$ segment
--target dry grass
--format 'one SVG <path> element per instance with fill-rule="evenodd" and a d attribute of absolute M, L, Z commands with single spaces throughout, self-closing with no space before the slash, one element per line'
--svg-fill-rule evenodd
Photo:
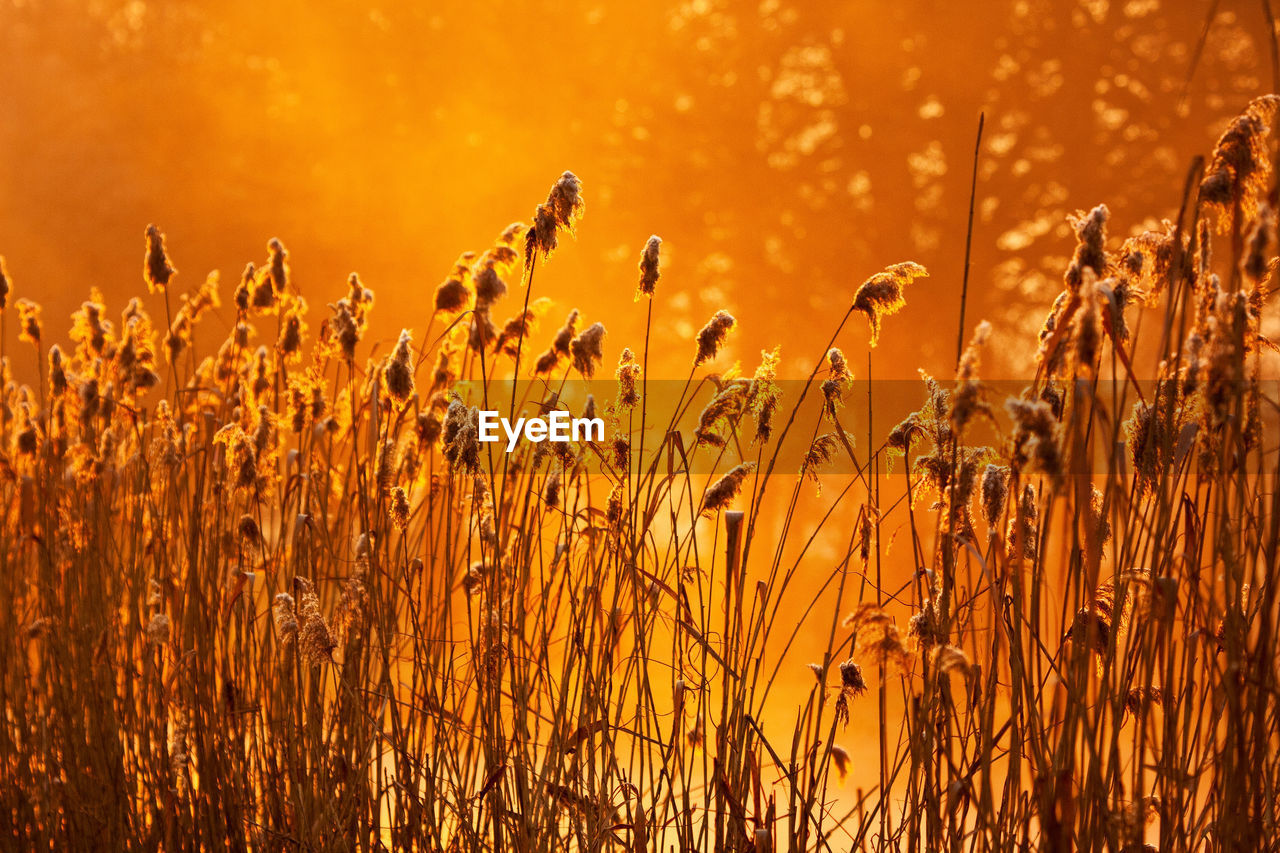
<path fill-rule="evenodd" d="M 922 408 L 857 454 L 849 427 L 850 365 L 834 346 L 855 310 L 886 336 L 920 266 L 900 263 L 868 278 L 802 387 L 783 388 L 770 353 L 753 376 L 705 378 L 735 320 L 721 311 L 689 346 L 693 370 L 664 414 L 647 375 L 649 340 L 620 360 L 616 398 L 598 406 L 613 426 L 606 442 L 520 448 L 510 456 L 477 440 L 475 407 L 529 411 L 602 370 L 604 327 L 571 316 L 544 353 L 527 338 L 547 306 L 531 296 L 536 275 L 584 214 L 578 179 L 563 175 L 529 227 L 510 227 L 484 255 L 465 254 L 436 295 L 431 326 L 374 358 L 364 338 L 374 297 L 355 275 L 314 336 L 279 241 L 221 305 L 215 277 L 175 301 L 176 275 L 159 229 L 147 228 L 144 275 L 152 296 L 131 302 L 115 325 L 96 295 L 77 314 L 68 352 L 48 342 L 37 307 L 5 276 L 0 351 L 36 350 L 41 378 L 29 388 L 5 377 L 0 452 L 0 660 L 0 838 L 6 848 L 520 849 L 941 850 L 1259 849 L 1274 844 L 1280 789 L 1275 596 L 1279 534 L 1273 384 L 1263 383 L 1260 323 L 1273 287 L 1277 186 L 1269 140 L 1275 99 L 1261 99 L 1228 131 L 1208 165 L 1193 167 L 1177 221 L 1161 232 L 1109 243 L 1105 206 L 1078 218 L 1079 245 L 1038 345 L 1037 376 L 1007 401 L 979 377 L 985 325 L 962 356 L 955 385 L 927 380 Z M 836 743 L 852 715 L 877 721 L 877 785 L 854 793 L 844 781 L 851 752 Z M 835 518 L 852 519 L 843 556 L 817 591 L 796 582 L 809 545 Z M 798 512 L 807 478 L 777 466 L 811 423 L 800 474 L 840 461 L 849 474 L 823 476 L 825 515 Z M 890 523 L 917 568 L 902 589 L 886 588 Z M 652 237 L 641 255 L 638 294 L 651 321 L 660 241 Z M 212 310 L 234 319 L 232 335 L 210 349 L 200 322 Z M 500 327 L 490 312 L 510 289 L 524 307 Z M 826 646 L 820 661 L 795 658 L 800 635 Z M 807 665 L 815 677 L 802 693 L 778 684 Z"/>

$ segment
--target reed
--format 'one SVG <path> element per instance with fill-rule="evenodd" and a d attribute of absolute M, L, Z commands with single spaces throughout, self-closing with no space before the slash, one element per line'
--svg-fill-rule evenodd
<path fill-rule="evenodd" d="M 1033 352 L 1037 374 L 1014 389 L 981 378 L 981 355 L 999 336 L 984 322 L 961 347 L 955 381 L 924 377 L 920 408 L 888 432 L 869 389 L 870 444 L 855 451 L 852 362 L 888 335 L 923 266 L 905 261 L 870 274 L 848 297 L 870 332 L 838 326 L 804 381 L 779 380 L 776 349 L 749 375 L 720 364 L 729 332 L 749 334 L 723 309 L 688 343 L 690 376 L 668 396 L 649 373 L 655 291 L 679 284 L 659 266 L 659 237 L 642 245 L 637 293 L 647 328 L 604 381 L 605 325 L 570 311 L 562 327 L 539 339 L 547 302 L 531 299 L 535 266 L 554 280 L 554 253 L 584 220 L 583 183 L 565 172 L 528 225 L 510 225 L 485 252 L 464 252 L 434 294 L 422 336 L 406 329 L 383 351 L 367 342 L 375 294 L 353 273 L 317 328 L 278 239 L 222 303 L 216 274 L 186 292 L 159 227 L 145 229 L 144 295 L 114 316 L 95 292 L 75 315 L 68 346 L 52 342 L 17 270 L 0 266 L 0 312 L 17 311 L 17 339 L 0 338 L 0 606 L 10 616 L 0 634 L 0 841 L 9 849 L 845 850 L 1250 850 L 1274 847 L 1280 795 L 1277 398 L 1261 324 L 1275 288 L 1274 96 L 1256 100 L 1191 173 L 1176 225 L 1118 243 L 1104 204 L 1073 219 L 1078 245 Z M 478 439 L 478 409 L 547 410 L 571 406 L 610 424 L 606 440 L 520 446 L 510 456 Z M 519 279 L 522 309 L 500 327 L 490 317 Z M 820 536 L 843 542 L 834 560 L 810 550 Z M 32 385 L 14 379 L 10 360 L 39 369 Z"/>

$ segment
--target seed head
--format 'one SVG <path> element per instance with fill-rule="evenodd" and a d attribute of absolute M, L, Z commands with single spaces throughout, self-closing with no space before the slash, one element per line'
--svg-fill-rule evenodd
<path fill-rule="evenodd" d="M 852 379 L 852 375 L 848 367 L 846 358 L 841 350 L 837 348 L 832 348 L 827 355 L 829 367 L 829 377 L 822 384 L 821 388 L 826 404 L 826 412 L 834 417 L 834 411 L 842 405 L 844 393 Z"/>
<path fill-rule="evenodd" d="M 611 491 L 606 502 L 606 520 L 609 528 L 617 528 L 621 523 L 625 509 L 624 500 L 625 495 L 620 482 Z"/>
<path fill-rule="evenodd" d="M 287 647 L 296 639 L 298 631 L 298 623 L 294 597 L 287 593 L 280 593 L 275 596 L 272 609 L 274 624 L 282 646 Z"/>
<path fill-rule="evenodd" d="M 410 505 L 405 490 L 397 485 L 392 491 L 389 512 L 391 520 L 398 530 L 404 532 L 409 525 Z"/>
<path fill-rule="evenodd" d="M 1267 188 L 1271 170 L 1271 158 L 1267 149 L 1267 141 L 1280 101 L 1280 96 L 1272 94 L 1257 98 L 1230 124 L 1217 143 L 1212 160 L 1200 185 L 1201 200 L 1224 211 L 1237 202 L 1245 216 L 1252 215 Z M 1222 216 L 1219 220 L 1219 228 L 1224 231 L 1231 227 L 1230 216 Z"/>
<path fill-rule="evenodd" d="M 475 275 L 475 292 L 477 304 L 487 306 L 491 305 L 507 294 L 507 285 L 498 272 L 497 266 L 489 251 L 482 256 Z M 439 310 L 440 294 L 437 290 L 437 310 Z M 464 289 L 463 301 L 465 305 L 465 287 Z"/>
<path fill-rule="evenodd" d="M 1007 500 L 1010 469 L 1006 466 L 988 464 L 984 470 L 981 483 L 981 502 L 983 519 L 993 533 L 996 529 L 997 522 L 1003 514 Z"/>
<path fill-rule="evenodd" d="M 163 645 L 168 639 L 171 625 L 169 617 L 163 613 L 156 613 L 151 618 L 145 630 L 147 641 L 155 645 Z"/>
<path fill-rule="evenodd" d="M 505 321 L 494 346 L 494 351 L 502 353 L 514 359 L 520 350 L 523 341 L 536 329 L 538 317 L 544 312 L 551 302 L 545 299 L 540 299 L 533 302 L 527 310 L 523 310 Z"/>
<path fill-rule="evenodd" d="M 726 311 L 721 310 L 716 312 L 698 334 L 697 343 L 697 352 L 694 365 L 696 367 L 714 358 L 725 341 L 729 332 L 736 324 L 735 318 Z"/>
<path fill-rule="evenodd" d="M 844 780 L 847 774 L 850 761 L 849 753 L 840 745 L 832 744 L 830 754 L 831 760 L 835 765 L 840 779 Z"/>
<path fill-rule="evenodd" d="M 441 436 L 444 449 L 444 455 L 455 471 L 475 472 L 479 468 L 479 460 L 478 410 L 473 407 L 469 408 L 456 395 L 448 406 Z"/>
<path fill-rule="evenodd" d="M 616 377 L 619 385 L 617 404 L 620 410 L 631 409 L 639 403 L 640 399 L 637 387 L 637 382 L 641 374 L 641 366 L 635 362 L 633 353 L 629 348 L 625 348 L 621 354 L 616 372 Z"/>
<path fill-rule="evenodd" d="M 363 334 L 362 328 L 357 323 L 345 301 L 341 300 L 338 304 L 329 306 L 335 313 L 330 322 L 332 331 L 340 354 L 348 363 L 354 363 L 355 350 Z"/>
<path fill-rule="evenodd" d="M 296 297 L 291 303 L 289 308 L 285 314 L 280 333 L 277 341 L 276 348 L 288 361 L 296 363 L 301 357 L 301 347 L 307 328 L 305 317 L 307 310 L 307 302 L 300 297 Z"/>
<path fill-rule="evenodd" d="M 162 292 L 176 273 L 176 269 L 172 267 L 165 251 L 164 236 L 158 227 L 153 224 L 148 224 L 145 233 L 147 247 L 144 259 L 144 278 L 151 293 Z"/>
<path fill-rule="evenodd" d="M 581 181 L 572 173 L 566 170 L 553 186 L 545 203 L 538 205 L 535 211 L 533 225 L 526 234 L 526 267 L 531 266 L 532 260 L 540 254 L 545 261 L 558 246 L 557 235 L 562 231 L 573 234 L 578 220 L 582 217 L 585 207 L 581 194 Z"/>
<path fill-rule="evenodd" d="M 574 309 L 569 314 L 564 324 L 558 331 L 553 341 L 551 351 L 562 358 L 570 355 L 570 345 L 576 333 L 576 324 L 580 315 L 578 310 Z"/>
<path fill-rule="evenodd" d="M 636 302 L 643 296 L 652 297 L 655 291 L 656 285 L 660 277 L 660 248 L 662 241 L 657 235 L 652 235 L 648 240 L 642 254 L 639 266 L 640 278 L 635 298 Z"/>
<path fill-rule="evenodd" d="M 286 293 L 290 280 L 290 271 L 287 262 L 288 253 L 282 242 L 277 238 L 273 238 L 268 242 L 269 260 L 269 276 L 274 291 L 277 296 L 281 296 Z"/>
<path fill-rule="evenodd" d="M 922 603 L 920 611 L 912 615 L 908 621 L 908 636 L 916 638 L 920 645 L 927 649 L 939 644 L 945 640 L 941 627 L 941 620 L 937 604 L 932 598 L 925 598 Z"/>
<path fill-rule="evenodd" d="M 844 446 L 840 433 L 824 433 L 813 440 L 805 454 L 800 466 L 800 475 L 812 479 L 819 492 L 822 491 L 822 480 L 818 480 L 818 469 L 832 460 L 840 453 L 840 448 Z M 854 438 L 848 432 L 844 433 L 845 442 L 854 443 Z"/>
<path fill-rule="evenodd" d="M 23 297 L 15 303 L 18 310 L 19 320 L 19 339 L 39 346 L 42 331 L 40 316 L 41 306 Z"/>
<path fill-rule="evenodd" d="M 569 347 L 574 366 L 585 378 L 590 379 L 594 374 L 596 366 L 602 361 L 602 342 L 607 330 L 600 322 L 593 324 L 572 340 Z"/>
<path fill-rule="evenodd" d="M 1099 302 L 1106 297 L 1101 291 L 1102 287 L 1091 270 L 1086 270 L 1080 287 L 1083 306 L 1075 313 L 1073 334 L 1076 350 L 1076 365 L 1090 375 L 1094 370 L 1102 340 L 1101 316 Z"/>
<path fill-rule="evenodd" d="M 562 470 L 558 468 L 549 473 L 545 483 L 543 495 L 546 505 L 550 508 L 554 508 L 560 505 L 561 491 Z"/>
<path fill-rule="evenodd" d="M 466 308 L 470 300 L 471 295 L 464 283 L 456 278 L 449 278 L 437 287 L 435 294 L 435 312 L 454 313 L 459 312 Z"/>
<path fill-rule="evenodd" d="M 332 662 L 332 652 L 336 649 L 337 644 L 321 611 L 319 600 L 310 581 L 300 577 L 295 577 L 294 586 L 299 592 L 299 610 L 300 626 L 298 630 L 299 649 L 311 666 L 318 666 L 327 661 Z"/>
<path fill-rule="evenodd" d="M 48 355 L 50 392 L 52 397 L 57 398 L 64 394 L 68 389 L 68 382 L 62 353 L 60 347 L 54 343 L 49 349 Z"/>
<path fill-rule="evenodd" d="M 1247 241 L 1244 261 L 1242 265 L 1243 273 L 1258 286 L 1262 284 L 1268 273 L 1276 226 L 1275 215 L 1270 206 L 1264 202 L 1260 206 L 1256 221 Z"/>
<path fill-rule="evenodd" d="M 238 528 L 238 532 L 241 538 L 250 544 L 257 544 L 261 539 L 261 532 L 258 524 L 251 514 L 243 514 L 239 521 Z"/>
<path fill-rule="evenodd" d="M 905 305 L 904 288 L 918 278 L 928 277 L 928 272 L 924 267 L 914 262 L 903 262 L 891 266 L 865 280 L 855 293 L 853 308 L 866 314 L 871 332 L 870 346 L 877 346 L 882 318 L 896 313 Z"/>
<path fill-rule="evenodd" d="M 932 662 L 934 671 L 947 676 L 957 673 L 967 679 L 973 672 L 972 662 L 966 652 L 956 646 L 945 645 L 934 648 L 931 654 Z"/>
<path fill-rule="evenodd" d="M 1059 445 L 1058 423 L 1053 414 L 1050 404 L 1042 400 L 1031 400 L 1010 397 L 1006 402 L 1006 408 L 1016 423 L 1012 439 L 1014 446 L 1014 462 L 1020 468 L 1032 463 L 1043 473 L 1056 481 L 1061 475 L 1063 462 Z"/>
<path fill-rule="evenodd" d="M 845 661 L 839 665 L 842 692 L 846 692 L 856 697 L 865 693 L 867 686 L 862 674 L 860 665 L 851 659 Z"/>
<path fill-rule="evenodd" d="M 435 312 L 454 313 L 467 309 L 471 301 L 471 291 L 468 284 L 471 278 L 471 264 L 474 254 L 467 252 L 457 259 L 449 276 L 436 289 L 434 300 L 434 308 Z"/>
<path fill-rule="evenodd" d="M 879 665 L 894 665 L 903 673 L 909 670 L 911 656 L 892 617 L 881 608 L 872 603 L 862 603 L 842 621 L 842 626 L 851 629 L 853 633 L 854 655 Z"/>
<path fill-rule="evenodd" d="M 994 421 L 994 416 L 989 403 L 983 398 L 983 387 L 978 378 L 978 369 L 980 365 L 980 351 L 990 337 L 992 326 L 986 321 L 982 321 L 977 327 L 968 345 L 963 352 L 957 372 L 957 383 L 952 395 L 951 410 L 951 420 L 953 428 L 958 435 L 962 435 L 968 423 L 976 416 L 980 414 Z"/>
<path fill-rule="evenodd" d="M 407 329 L 403 329 L 399 337 L 397 345 L 383 370 L 383 381 L 387 392 L 399 409 L 404 409 L 414 392 L 414 379 L 412 359 L 412 345 L 411 332 Z"/>
<path fill-rule="evenodd" d="M 756 431 L 752 441 L 767 444 L 772 434 L 774 417 L 783 393 L 775 381 L 780 351 L 776 348 L 772 351 L 761 351 L 761 361 L 750 383 L 746 407 L 747 411 L 756 414 Z"/>
<path fill-rule="evenodd" d="M 1106 223 L 1109 217 L 1109 211 L 1105 204 L 1099 204 L 1087 214 L 1079 211 L 1068 218 L 1076 233 L 1078 241 L 1074 256 L 1064 276 L 1065 284 L 1069 290 L 1076 291 L 1084 281 L 1085 270 L 1091 270 L 1096 279 L 1104 277 L 1107 269 L 1107 261 L 1104 248 L 1106 237 Z"/>
<path fill-rule="evenodd" d="M 729 507 L 741 489 L 746 478 L 756 467 L 755 462 L 746 462 L 733 468 L 709 487 L 704 496 L 702 512 L 705 516 Z"/>

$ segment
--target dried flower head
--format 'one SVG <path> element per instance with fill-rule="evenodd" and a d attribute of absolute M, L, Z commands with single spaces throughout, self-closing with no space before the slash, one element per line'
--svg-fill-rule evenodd
<path fill-rule="evenodd" d="M 874 663 L 878 666 L 893 666 L 904 672 L 910 671 L 911 653 L 903 642 L 901 634 L 892 617 L 881 608 L 872 603 L 862 603 L 842 620 L 842 626 L 852 630 L 854 656 Z"/>
<path fill-rule="evenodd" d="M 877 346 L 882 318 L 896 313 L 905 305 L 904 288 L 918 278 L 928 277 L 928 272 L 924 267 L 914 262 L 903 262 L 891 266 L 865 280 L 855 293 L 853 307 L 867 316 L 871 332 L 870 346 Z"/>
<path fill-rule="evenodd" d="M 548 474 L 545 483 L 543 493 L 543 497 L 546 504 L 549 508 L 555 508 L 559 506 L 561 497 L 562 477 L 562 469 L 557 468 Z"/>
<path fill-rule="evenodd" d="M 174 781 L 174 791 L 181 796 L 187 793 L 189 787 L 188 764 L 190 760 L 188 749 L 188 738 L 190 727 L 188 716 L 179 706 L 171 710 L 170 729 L 167 745 L 169 760 L 169 769 Z"/>
<path fill-rule="evenodd" d="M 397 486 L 392 489 L 389 510 L 389 514 L 393 524 L 399 531 L 404 532 L 408 528 L 410 513 L 410 504 L 404 488 Z"/>
<path fill-rule="evenodd" d="M 329 307 L 334 311 L 334 315 L 330 320 L 330 325 L 338 351 L 342 358 L 349 363 L 354 362 L 356 348 L 363 335 L 363 329 L 352 314 L 348 305 L 343 300 L 336 304 Z"/>
<path fill-rule="evenodd" d="M 1274 257 L 1273 252 L 1276 228 L 1276 216 L 1270 205 L 1264 202 L 1260 206 L 1252 229 L 1246 242 L 1244 258 L 1242 262 L 1242 272 L 1254 283 L 1254 287 L 1260 289 L 1268 276 L 1269 268 Z"/>
<path fill-rule="evenodd" d="M 384 367 L 382 376 L 384 387 L 398 409 L 403 409 L 408 403 L 414 392 L 414 377 L 412 357 L 412 343 L 411 332 L 407 329 L 403 329 L 400 334 L 397 345 Z"/>
<path fill-rule="evenodd" d="M 37 346 L 40 344 L 42 329 L 40 315 L 42 310 L 41 306 L 23 297 L 15 303 L 18 311 L 19 323 L 19 339 Z"/>
<path fill-rule="evenodd" d="M 1068 322 L 1081 303 L 1072 290 L 1063 290 L 1056 298 L 1039 332 L 1039 344 L 1037 352 L 1037 361 L 1044 366 L 1050 377 L 1056 373 L 1065 351 L 1064 337 L 1070 333 L 1070 326 Z"/>
<path fill-rule="evenodd" d="M 159 228 L 153 224 L 149 224 L 146 229 L 145 236 L 147 245 L 144 260 L 144 278 L 147 284 L 149 292 L 155 293 L 163 291 L 177 271 L 171 265 L 166 253 L 164 242 L 164 237 Z"/>
<path fill-rule="evenodd" d="M 863 677 L 860 665 L 851 659 L 843 662 L 839 665 L 842 692 L 847 692 L 855 697 L 863 694 L 867 689 L 867 685 Z"/>
<path fill-rule="evenodd" d="M 982 415 L 994 422 L 994 415 L 990 405 L 984 397 L 984 389 L 978 378 L 978 369 L 980 365 L 980 350 L 988 341 L 992 328 L 990 323 L 984 320 L 977 326 L 969 343 L 963 352 L 957 372 L 957 379 L 951 402 L 951 423 L 957 435 L 963 435 L 967 425 L 975 416 Z"/>
<path fill-rule="evenodd" d="M 1104 278 L 1108 264 L 1105 253 L 1106 223 L 1109 217 L 1109 211 L 1105 204 L 1100 204 L 1086 214 L 1080 210 L 1068 218 L 1077 235 L 1077 246 L 1072 260 L 1064 276 L 1064 282 L 1069 290 L 1077 291 L 1084 282 L 1085 270 L 1091 270 L 1095 278 Z"/>
<path fill-rule="evenodd" d="M 1270 94 L 1255 99 L 1228 127 L 1218 141 L 1210 164 L 1200 186 L 1200 195 L 1202 200 L 1225 211 L 1236 203 L 1247 217 L 1252 215 L 1267 189 L 1271 168 L 1271 158 L 1267 150 L 1267 142 L 1280 102 L 1280 96 Z M 1218 227 L 1224 231 L 1231 227 L 1230 216 L 1221 216 Z"/>
<path fill-rule="evenodd" d="M 504 240 L 505 236 L 500 237 L 498 243 L 482 254 L 473 271 L 475 291 L 477 304 L 488 306 L 504 296 L 508 290 L 504 277 L 510 274 L 519 260 L 519 254 Z"/>
<path fill-rule="evenodd" d="M 984 469 L 981 484 L 981 508 L 983 518 L 993 534 L 997 529 L 997 524 L 1004 511 L 1008 495 L 1010 468 L 989 463 Z"/>
<path fill-rule="evenodd" d="M 156 613 L 151 618 L 145 630 L 147 642 L 156 645 L 162 645 L 168 640 L 171 626 L 169 617 L 163 613 Z"/>
<path fill-rule="evenodd" d="M 835 411 L 842 405 L 844 395 L 852 380 L 852 374 L 848 367 L 847 361 L 842 351 L 837 348 L 832 348 L 827 355 L 829 367 L 829 376 L 822 384 L 821 388 L 826 406 L 826 413 L 834 417 Z"/>
<path fill-rule="evenodd" d="M 656 285 L 660 277 L 660 248 L 662 241 L 657 235 L 651 235 L 648 240 L 642 254 L 639 266 L 640 278 L 635 298 L 636 302 L 643 296 L 652 297 L 655 291 Z"/>
<path fill-rule="evenodd" d="M 908 636 L 915 638 L 920 646 L 927 649 L 944 642 L 946 638 L 942 630 L 941 619 L 938 603 L 932 598 L 925 598 L 922 602 L 920 611 L 912 615 L 908 621 Z"/>
<path fill-rule="evenodd" d="M 729 332 L 736 324 L 735 318 L 726 311 L 721 310 L 716 312 L 708 322 L 700 331 L 697 338 L 697 351 L 694 366 L 698 366 L 714 358 L 725 341 Z"/>
<path fill-rule="evenodd" d="M 722 384 L 720 389 L 700 414 L 696 437 L 697 444 L 718 447 L 724 446 L 727 436 L 735 427 L 741 416 L 747 411 L 750 395 L 750 383 L 745 380 L 734 380 Z"/>
<path fill-rule="evenodd" d="M 848 752 L 842 747 L 836 744 L 832 744 L 830 751 L 830 755 L 831 761 L 835 764 L 839 777 L 842 781 L 846 778 L 850 762 L 850 757 Z"/>
<path fill-rule="evenodd" d="M 456 313 L 468 308 L 471 298 L 471 293 L 466 286 L 460 279 L 451 277 L 447 279 L 436 288 L 434 300 L 434 308 L 435 312 Z"/>
<path fill-rule="evenodd" d="M 272 610 L 274 624 L 282 646 L 287 647 L 296 639 L 298 631 L 298 623 L 294 597 L 287 593 L 279 593 L 274 598 Z"/>
<path fill-rule="evenodd" d="M 578 309 L 573 309 L 568 316 L 564 324 L 557 332 L 551 347 L 551 352 L 557 357 L 569 357 L 571 343 L 576 334 L 577 322 L 580 315 Z"/>
<path fill-rule="evenodd" d="M 68 391 L 68 383 L 66 369 L 61 349 L 57 344 L 52 344 L 48 352 L 50 394 L 54 398 L 60 397 Z"/>
<path fill-rule="evenodd" d="M 301 577 L 295 577 L 294 584 L 299 593 L 299 623 L 298 638 L 300 651 L 311 666 L 318 666 L 326 662 L 332 662 L 332 654 L 338 645 L 321 611 L 319 599 L 311 582 Z"/>
<path fill-rule="evenodd" d="M 290 305 L 285 314 L 277 340 L 276 349 L 286 360 L 292 363 L 297 363 L 301 358 L 301 347 L 307 332 L 307 326 L 305 319 L 308 308 L 306 300 L 300 297 L 296 297 L 290 301 Z"/>
<path fill-rule="evenodd" d="M 1013 462 L 1020 469 L 1031 466 L 1047 475 L 1056 482 L 1063 475 L 1063 461 L 1060 448 L 1058 422 L 1049 403 L 1044 401 L 1010 397 L 1004 405 L 1016 423 L 1012 438 L 1014 448 Z"/>
<path fill-rule="evenodd" d="M 268 274 L 274 290 L 278 296 L 284 295 L 287 291 L 290 280 L 290 270 L 287 263 L 288 251 L 279 239 L 273 237 L 268 242 L 269 261 L 268 266 Z"/>
<path fill-rule="evenodd" d="M 709 487 L 705 492 L 702 507 L 702 514 L 711 514 L 729 506 L 740 491 L 746 478 L 756 467 L 755 462 L 746 462 L 733 468 Z"/>
<path fill-rule="evenodd" d="M 1086 269 L 1080 288 L 1081 306 L 1075 313 L 1072 334 L 1075 345 L 1076 366 L 1090 375 L 1094 371 L 1102 341 L 1102 319 L 1100 302 L 1106 299 L 1105 292 L 1107 285 L 1099 283 L 1092 270 Z"/>
<path fill-rule="evenodd" d="M 1034 562 L 1038 553 L 1038 518 L 1039 512 L 1034 489 L 1028 483 L 1024 488 L 1014 516 L 1009 519 L 1006 528 L 1006 556 L 1011 562 L 1019 558 Z"/>
<path fill-rule="evenodd" d="M 772 434 L 774 417 L 782 396 L 782 392 L 776 381 L 777 368 L 780 357 L 779 348 L 772 351 L 762 351 L 760 364 L 757 368 L 750 383 L 746 407 L 748 412 L 754 413 L 756 418 L 756 431 L 752 441 L 762 443 L 768 442 Z"/>
<path fill-rule="evenodd" d="M 479 469 L 479 445 L 478 410 L 474 407 L 467 407 L 458 397 L 454 397 L 447 410 L 442 432 L 442 440 L 445 456 L 455 471 L 474 472 Z"/>
<path fill-rule="evenodd" d="M 931 653 L 931 662 L 933 670 L 940 675 L 950 676 L 957 673 L 967 680 L 973 673 L 973 666 L 968 654 L 956 646 L 948 645 L 942 645 L 934 648 Z"/>
<path fill-rule="evenodd" d="M 602 343 L 607 331 L 603 325 L 598 322 L 593 324 L 573 339 L 569 346 L 574 368 L 578 370 L 585 378 L 590 379 L 594 374 L 596 367 L 602 360 Z"/>
<path fill-rule="evenodd" d="M 243 514 L 240 519 L 237 527 L 240 538 L 250 544 L 257 544 L 262 540 L 261 531 L 257 522 L 252 515 L 247 514 Z"/>
<path fill-rule="evenodd" d="M 618 392 L 617 405 L 620 411 L 632 408 L 639 403 L 640 398 L 637 386 L 642 370 L 641 366 L 635 362 L 634 355 L 630 348 L 624 348 L 620 356 L 616 374 L 618 385 Z"/>
<path fill-rule="evenodd" d="M 538 205 L 535 211 L 532 225 L 526 233 L 526 267 L 531 266 L 532 260 L 540 254 L 545 261 L 558 246 L 557 232 L 574 233 L 577 221 L 582 217 L 585 207 L 581 194 L 581 182 L 573 173 L 565 171 L 553 186 L 545 203 Z"/>
<path fill-rule="evenodd" d="M 841 433 L 833 432 L 823 434 L 815 437 L 804 457 L 800 472 L 802 476 L 808 476 L 821 490 L 821 482 L 818 477 L 818 470 L 836 458 L 840 449 L 846 441 L 852 447 L 854 437 L 847 432 Z"/>
<path fill-rule="evenodd" d="M 921 420 L 921 413 L 917 411 L 910 414 L 896 425 L 890 432 L 886 441 L 886 447 L 904 452 L 908 450 L 913 439 L 917 438 L 924 430 Z"/>

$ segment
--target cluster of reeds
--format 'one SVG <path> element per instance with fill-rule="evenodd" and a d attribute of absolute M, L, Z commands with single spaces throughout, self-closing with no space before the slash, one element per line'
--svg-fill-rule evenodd
<path fill-rule="evenodd" d="M 539 333 L 549 303 L 532 295 L 536 276 L 584 214 L 581 183 L 566 172 L 527 225 L 510 225 L 484 253 L 464 253 L 435 293 L 422 335 L 405 330 L 385 354 L 365 341 L 375 295 L 354 273 L 316 327 L 278 239 L 225 297 L 216 275 L 184 292 L 159 228 L 146 228 L 143 276 L 150 293 L 114 313 L 95 292 L 75 314 L 69 345 L 53 343 L 37 307 L 0 266 L 0 606 L 10 616 L 0 634 L 0 838 L 6 847 L 516 850 L 1260 849 L 1274 843 L 1280 783 L 1275 582 L 1280 531 L 1274 388 L 1264 382 L 1262 319 L 1275 284 L 1277 188 L 1271 133 L 1277 98 L 1257 100 L 1192 172 L 1175 222 L 1121 242 L 1110 238 L 1104 205 L 1077 217 L 1078 246 L 1038 343 L 1037 374 L 1010 396 L 981 379 L 979 361 L 992 329 L 979 325 L 950 381 L 926 377 L 921 409 L 855 447 L 847 321 L 864 313 L 873 347 L 923 267 L 901 262 L 867 278 L 804 383 L 785 389 L 770 350 L 753 373 L 711 372 L 736 321 L 721 310 L 688 345 L 693 366 L 674 406 L 660 407 L 650 385 L 648 336 L 603 379 L 606 329 L 572 311 L 557 332 Z M 565 383 L 596 377 L 582 411 L 611 424 L 606 440 L 504 447 L 478 441 L 478 410 L 535 411 L 564 406 Z M 813 540 L 838 519 L 850 520 L 844 550 L 817 590 L 796 583 Z M 850 718 L 875 719 L 875 785 L 851 788 Z M 636 296 L 651 319 L 662 241 L 652 236 L 641 252 Z M 896 534 L 913 567 L 904 584 L 890 581 L 888 549 Z M 814 480 L 825 486 L 820 516 L 798 511 Z M 15 382 L 8 359 L 38 364 L 38 382 Z M 217 342 L 202 321 L 220 311 L 232 332 Z M 802 635 L 826 646 L 815 660 L 792 652 Z M 781 467 L 783 448 L 799 445 L 800 467 Z M 522 305 L 499 325 L 503 299 Z"/>

